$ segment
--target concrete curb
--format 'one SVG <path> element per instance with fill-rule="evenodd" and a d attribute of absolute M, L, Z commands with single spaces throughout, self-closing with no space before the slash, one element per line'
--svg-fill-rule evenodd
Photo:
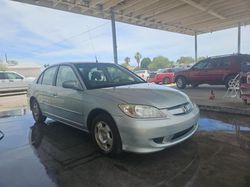
<path fill-rule="evenodd" d="M 250 116 L 250 108 L 249 106 L 249 110 L 237 108 L 234 108 L 222 106 L 215 106 L 203 105 L 197 104 L 200 110 L 207 111 L 213 111 L 218 112 L 231 114 L 238 115 L 243 115 Z"/>

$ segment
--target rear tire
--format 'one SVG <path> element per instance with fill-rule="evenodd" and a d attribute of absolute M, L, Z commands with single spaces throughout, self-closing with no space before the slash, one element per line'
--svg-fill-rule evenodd
<path fill-rule="evenodd" d="M 184 89 L 185 88 L 187 83 L 185 82 L 187 82 L 185 78 L 181 76 L 179 77 L 177 77 L 176 82 L 177 87 L 180 89 Z"/>
<path fill-rule="evenodd" d="M 119 132 L 112 118 L 107 114 L 103 113 L 96 116 L 92 122 L 91 127 L 91 133 L 93 141 L 98 150 L 103 154 L 106 155 L 114 156 L 120 154 L 122 151 L 122 144 Z"/>
<path fill-rule="evenodd" d="M 46 116 L 43 115 L 40 109 L 40 107 L 38 103 L 34 98 L 31 102 L 31 109 L 33 117 L 33 119 L 37 122 L 44 122 L 46 120 Z"/>
<path fill-rule="evenodd" d="M 163 79 L 163 84 L 170 84 L 170 79 L 167 77 Z"/>

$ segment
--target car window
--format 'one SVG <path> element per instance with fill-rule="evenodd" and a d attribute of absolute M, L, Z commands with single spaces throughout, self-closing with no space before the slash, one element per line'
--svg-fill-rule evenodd
<path fill-rule="evenodd" d="M 78 83 L 78 80 L 73 70 L 70 66 L 60 66 L 58 72 L 57 77 L 56 86 L 62 87 L 63 82 L 68 81 L 77 81 Z"/>
<path fill-rule="evenodd" d="M 5 77 L 4 73 L 0 73 L 0 79 L 5 79 Z"/>
<path fill-rule="evenodd" d="M 171 70 L 175 73 L 181 71 L 185 70 L 181 68 L 175 68 Z"/>
<path fill-rule="evenodd" d="M 45 71 L 43 76 L 42 83 L 44 85 L 53 85 L 53 82 L 54 78 L 57 68 L 57 66 L 53 66 L 55 67 L 51 67 Z"/>
<path fill-rule="evenodd" d="M 230 58 L 217 58 L 219 59 L 214 59 L 211 66 L 213 67 L 211 68 L 225 68 L 229 67 L 230 63 L 231 63 Z"/>
<path fill-rule="evenodd" d="M 85 84 L 88 89 L 92 89 L 110 87 L 117 86 L 134 84 L 143 83 L 146 82 L 134 74 L 125 68 L 115 65 L 111 64 L 99 63 L 85 63 L 87 64 L 81 63 L 83 64 L 76 64 L 76 66 Z"/>
<path fill-rule="evenodd" d="M 162 72 L 164 73 L 171 73 L 173 71 L 171 69 L 167 69 Z"/>
<path fill-rule="evenodd" d="M 223 58 L 221 62 L 219 63 L 219 67 L 224 68 L 225 68 L 229 67 L 231 63 L 230 58 Z"/>
<path fill-rule="evenodd" d="M 141 70 L 139 71 L 134 72 L 137 74 L 145 73 L 145 71 Z"/>
<path fill-rule="evenodd" d="M 198 69 L 198 70 L 202 69 L 206 69 L 207 66 L 209 62 L 208 60 L 203 60 L 205 61 L 201 61 L 194 65 L 192 69 Z"/>
<path fill-rule="evenodd" d="M 113 80 L 114 82 L 125 81 L 123 82 L 128 82 L 135 81 L 135 79 L 127 74 L 128 73 L 125 73 L 119 69 L 111 66 L 106 68 L 108 69 L 107 70 L 109 75 L 112 81 Z"/>
<path fill-rule="evenodd" d="M 21 76 L 15 73 L 6 73 L 8 79 L 23 79 Z"/>

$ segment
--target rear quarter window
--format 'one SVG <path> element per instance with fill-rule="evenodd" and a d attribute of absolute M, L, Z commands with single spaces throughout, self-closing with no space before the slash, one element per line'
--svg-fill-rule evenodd
<path fill-rule="evenodd" d="M 37 84 L 42 84 L 43 74 L 43 72 L 39 77 L 37 81 Z"/>
<path fill-rule="evenodd" d="M 42 84 L 45 85 L 53 85 L 54 80 L 57 68 L 57 66 L 53 66 L 55 67 L 50 67 L 49 69 L 45 70 L 44 74 L 43 72 Z"/>

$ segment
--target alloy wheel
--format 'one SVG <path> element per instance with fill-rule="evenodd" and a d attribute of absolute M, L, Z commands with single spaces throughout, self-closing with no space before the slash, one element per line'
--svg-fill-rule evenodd
<path fill-rule="evenodd" d="M 111 130 L 109 126 L 105 122 L 101 121 L 95 125 L 95 139 L 100 149 L 101 149 L 106 152 L 110 152 L 112 150 L 113 144 L 113 135 Z"/>

